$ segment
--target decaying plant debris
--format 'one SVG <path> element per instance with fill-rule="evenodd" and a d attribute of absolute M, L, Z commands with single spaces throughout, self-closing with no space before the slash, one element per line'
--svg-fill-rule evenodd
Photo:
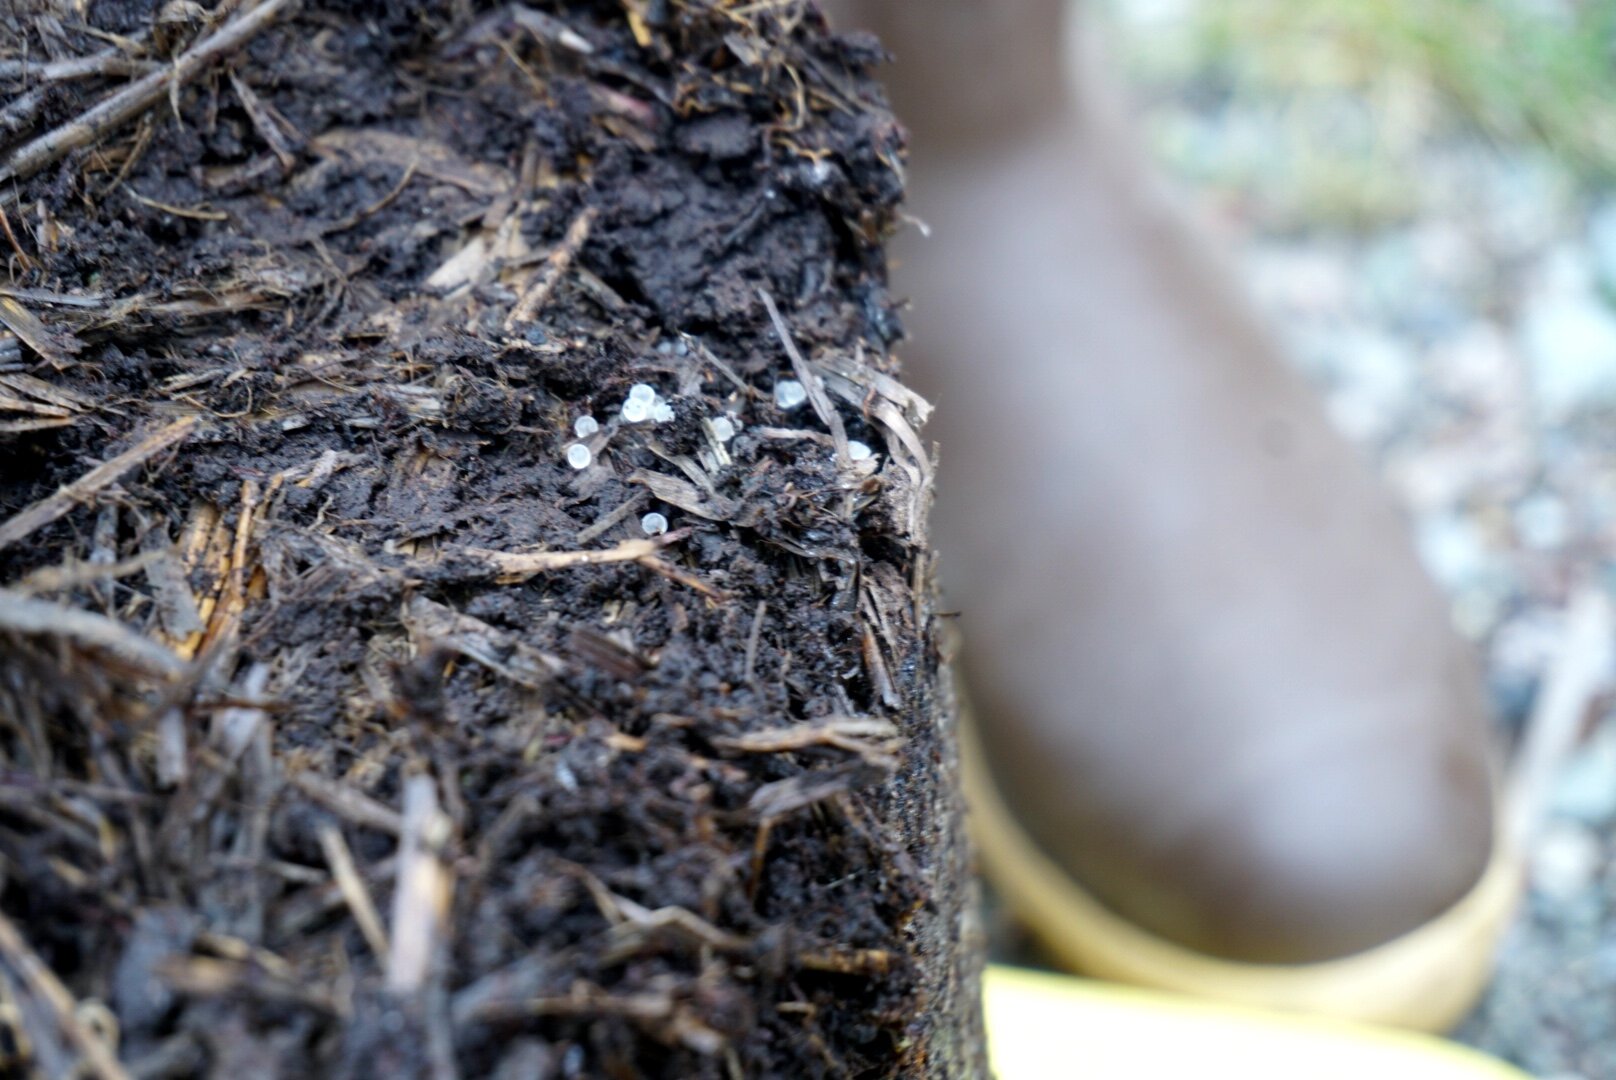
<path fill-rule="evenodd" d="M 894 379 L 881 247 L 901 193 L 901 136 L 870 79 L 874 43 L 832 36 L 801 0 L 574 0 L 566 3 L 14 0 L 0 39 L 0 701 L 0 1051 L 6 1071 L 63 1076 L 956 1076 L 981 1071 L 972 950 L 961 945 L 966 878 L 952 775 L 951 709 L 937 678 L 924 521 L 931 469 L 917 431 L 929 407 Z M 617 412 L 642 381 L 673 407 L 672 421 L 628 425 Z M 567 464 L 577 417 L 597 418 L 586 469 Z M 810 388 L 805 406 L 780 410 L 771 390 L 789 377 Z M 653 510 L 673 527 L 647 537 L 640 518 Z"/>

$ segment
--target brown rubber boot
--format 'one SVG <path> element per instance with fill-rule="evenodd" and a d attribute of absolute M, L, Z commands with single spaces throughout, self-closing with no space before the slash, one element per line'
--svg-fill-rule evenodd
<path fill-rule="evenodd" d="M 915 126 L 910 207 L 933 231 L 901 251 L 896 290 L 913 297 L 911 371 L 936 402 L 943 482 L 935 534 L 965 640 L 962 662 L 977 718 L 971 784 L 985 863 L 1012 904 L 1064 958 L 1096 973 L 1259 1003 L 1433 1028 L 1452 1023 L 1480 990 L 1514 891 L 1513 858 L 1494 838 L 1493 769 L 1478 679 L 1388 500 L 1230 289 L 1148 183 L 1120 129 L 1069 103 L 1062 79 L 1060 4 L 1045 0 L 884 0 L 861 11 L 898 54 L 893 96 Z"/>

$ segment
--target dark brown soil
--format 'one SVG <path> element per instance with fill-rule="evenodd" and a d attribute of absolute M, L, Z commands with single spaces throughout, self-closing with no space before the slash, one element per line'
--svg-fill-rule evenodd
<path fill-rule="evenodd" d="M 869 73 L 880 52 L 870 39 L 828 37 L 810 4 L 722 0 L 588 0 L 496 6 L 463 0 L 171 3 L 14 0 L 0 26 L 0 325 L 0 841 L 0 1073 L 63 1077 L 536 1077 L 969 1076 L 983 1071 L 950 703 L 939 679 L 924 523 L 931 469 L 915 431 L 927 408 L 895 382 L 882 246 L 902 194 L 902 137 Z M 672 421 L 628 424 L 618 411 L 641 381 L 668 401 Z M 124 115 L 87 109 L 149 78 L 171 78 Z M 589 468 L 568 466 L 575 418 L 597 417 Z M 783 411 L 772 389 L 788 377 L 808 380 L 810 402 Z M 663 513 L 672 531 L 646 538 L 641 515 Z M 727 444 L 709 421 L 725 415 L 740 429 Z"/>

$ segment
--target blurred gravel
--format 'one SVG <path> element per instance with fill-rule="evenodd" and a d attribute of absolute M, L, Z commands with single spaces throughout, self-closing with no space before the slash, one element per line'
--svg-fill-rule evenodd
<path fill-rule="evenodd" d="M 1584 194 L 1569 170 L 1539 150 L 1498 146 L 1435 124 L 1400 130 L 1396 97 L 1378 94 L 1372 111 L 1356 92 L 1309 89 L 1305 99 L 1219 86 L 1193 74 L 1161 75 L 1176 44 L 1158 3 L 1110 26 L 1131 69 L 1157 73 L 1138 86 L 1150 138 L 1160 158 L 1236 247 L 1252 294 L 1326 398 L 1336 421 L 1378 464 L 1411 515 L 1420 553 L 1451 599 L 1456 623 L 1481 649 L 1502 726 L 1512 735 L 1530 708 L 1561 638 L 1565 604 L 1586 583 L 1612 588 L 1616 522 L 1616 198 Z M 1585 740 L 1558 779 L 1547 821 L 1533 842 L 1523 914 L 1502 948 L 1495 984 L 1458 1037 L 1553 1080 L 1616 1078 L 1616 895 L 1616 719 L 1607 700 L 1591 704 Z M 1325 144 L 1341 155 L 1337 173 L 1363 179 L 1359 190 L 1344 193 L 1306 170 Z M 1354 138 L 1368 148 L 1360 162 L 1349 157 Z M 1388 142 L 1400 147 L 1395 158 L 1375 157 Z M 1167 5 L 1174 19 L 1189 5 Z"/>

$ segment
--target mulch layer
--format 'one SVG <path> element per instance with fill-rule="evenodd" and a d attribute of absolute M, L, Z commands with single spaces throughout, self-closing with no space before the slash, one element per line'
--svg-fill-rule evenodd
<path fill-rule="evenodd" d="M 54 1077 L 953 1077 L 983 1070 L 949 699 L 940 680 L 925 520 L 933 466 L 917 432 L 930 407 L 897 381 L 882 243 L 898 219 L 904 139 L 869 72 L 882 56 L 873 38 L 829 35 L 811 3 L 609 0 L 496 5 L 465 0 L 220 0 L 219 4 L 26 0 L 0 26 L 0 726 L 0 1071 Z"/>

